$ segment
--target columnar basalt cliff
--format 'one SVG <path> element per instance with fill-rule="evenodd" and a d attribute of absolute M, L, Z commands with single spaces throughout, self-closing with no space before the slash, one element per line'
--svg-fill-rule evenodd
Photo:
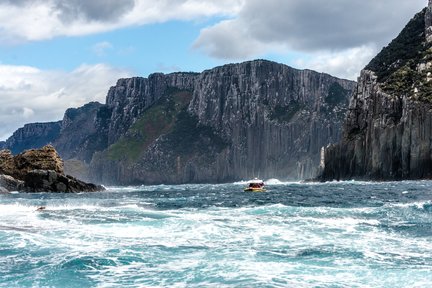
<path fill-rule="evenodd" d="M 80 108 L 68 110 L 62 122 L 59 136 L 53 143 L 65 160 L 67 172 L 87 180 L 108 184 L 160 183 L 217 182 L 245 179 L 256 176 L 267 178 L 292 179 L 303 179 L 317 176 L 321 148 L 340 139 L 342 122 L 348 106 L 348 100 L 355 86 L 355 82 L 340 79 L 324 74 L 308 70 L 299 70 L 269 61 L 258 60 L 237 64 L 231 64 L 198 73 L 153 74 L 146 78 L 121 79 L 108 92 L 106 104 L 91 103 Z"/>
<path fill-rule="evenodd" d="M 103 183 L 173 183 L 229 181 L 257 176 L 266 178 L 301 179 L 316 176 L 321 147 L 340 140 L 340 129 L 350 94 L 356 83 L 307 70 L 301 71 L 276 63 L 258 60 L 244 63 L 227 65 L 197 74 L 182 75 L 181 81 L 169 81 L 152 105 L 145 107 L 138 113 L 113 103 L 122 103 L 129 93 L 127 89 L 114 100 L 107 100 L 108 105 L 123 112 L 113 116 L 111 126 L 116 133 L 110 133 L 112 141 L 119 139 L 102 152 L 94 155 L 91 166 L 93 179 Z M 107 98 L 112 99 L 112 92 L 120 88 L 113 87 Z M 142 86 L 139 91 L 148 90 L 148 86 Z M 128 99 L 142 104 L 143 100 Z M 118 127 L 122 127 L 123 133 L 119 133 Z"/>
<path fill-rule="evenodd" d="M 106 104 L 111 112 L 108 130 L 108 142 L 110 145 L 116 142 L 127 130 L 143 113 L 143 112 L 154 104 L 161 98 L 168 95 L 171 89 L 188 90 L 192 90 L 194 85 L 197 73 L 174 73 L 166 75 L 159 73 L 151 74 L 148 78 L 137 77 L 126 79 L 120 79 L 115 87 L 111 87 L 107 95 Z"/>
<path fill-rule="evenodd" d="M 428 178 L 432 177 L 432 43 L 432 4 L 430 0 L 429 6 L 415 16 L 397 37 L 374 58 L 361 73 L 356 91 L 351 99 L 349 111 L 344 127 L 342 143 L 328 147 L 325 152 L 325 167 L 320 179 L 324 180 L 339 179 L 368 179 L 387 180 Z"/>

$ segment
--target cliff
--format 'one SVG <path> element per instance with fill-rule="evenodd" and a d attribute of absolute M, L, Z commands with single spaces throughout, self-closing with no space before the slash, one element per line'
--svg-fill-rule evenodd
<path fill-rule="evenodd" d="M 12 136 L 7 139 L 8 140 L 0 144 L 0 149 L 9 149 L 15 154 L 19 153 L 27 149 L 40 148 L 47 144 L 55 141 L 59 136 L 60 131 L 61 127 L 61 122 L 36 123 L 27 124 L 21 128 L 14 132 Z"/>
<path fill-rule="evenodd" d="M 429 6 L 415 16 L 407 25 L 400 34 L 371 61 L 360 74 L 356 91 L 352 96 L 341 143 L 328 147 L 325 152 L 325 166 L 320 180 L 345 179 L 365 179 L 388 180 L 430 178 L 432 174 L 432 61 L 432 7 L 430 2 Z"/>
<path fill-rule="evenodd" d="M 348 98 L 355 86 L 354 82 L 340 79 L 308 70 L 301 71 L 273 62 L 259 60 L 244 63 L 227 65 L 209 70 L 199 74 L 182 74 L 156 75 L 140 82 L 142 86 L 120 83 L 120 87 L 112 87 L 107 98 L 107 105 L 114 111 L 121 111 L 112 115 L 109 136 L 111 145 L 103 152 L 95 154 L 91 163 L 92 179 L 104 183 L 165 183 L 220 182 L 259 176 L 264 178 L 301 179 L 315 176 L 318 171 L 321 147 L 340 140 L 341 126 L 348 103 Z M 151 91 L 150 87 L 159 87 L 157 94 L 148 100 L 126 96 L 135 91 Z M 126 103 L 153 103 L 140 108 Z M 154 85 L 152 77 L 165 85 Z M 148 93 L 143 97 L 149 97 L 155 93 Z M 129 79 L 132 83 L 138 79 Z M 112 91 L 122 91 L 116 94 Z"/>
<path fill-rule="evenodd" d="M 93 154 L 97 151 L 104 150 L 107 146 L 107 134 L 106 136 L 107 127 L 110 115 L 110 111 L 105 105 L 95 102 L 91 102 L 79 108 L 71 108 L 66 111 L 62 121 L 61 122 L 61 129 L 58 136 L 53 143 L 56 148 L 63 159 L 77 159 L 87 163 L 91 161 Z"/>
<path fill-rule="evenodd" d="M 269 61 L 257 60 L 243 63 L 226 65 L 199 73 L 189 73 L 153 74 L 146 78 L 137 77 L 118 80 L 117 84 L 109 89 L 106 104 L 90 103 L 80 108 L 68 109 L 65 114 L 58 137 L 52 142 L 65 162 L 66 172 L 87 180 L 108 184 L 222 182 L 256 177 L 299 180 L 316 176 L 320 162 L 320 152 L 322 147 L 340 140 L 342 123 L 348 107 L 348 100 L 355 86 L 355 82 L 339 79 L 329 75 L 307 70 L 299 70 Z"/>

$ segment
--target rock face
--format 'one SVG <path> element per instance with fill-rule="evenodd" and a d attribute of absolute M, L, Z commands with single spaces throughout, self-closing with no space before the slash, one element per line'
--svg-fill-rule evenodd
<path fill-rule="evenodd" d="M 321 147 L 340 140 L 340 129 L 348 103 L 349 97 L 356 83 L 307 70 L 302 71 L 272 62 L 259 60 L 238 64 L 227 65 L 197 74 L 170 74 L 161 79 L 162 75 L 142 81 L 141 86 L 121 83 L 120 88 L 111 88 L 107 102 L 112 111 L 121 111 L 121 113 L 113 113 L 110 131 L 123 131 L 123 135 L 110 132 L 109 141 L 110 145 L 104 152 L 95 154 L 91 163 L 92 179 L 104 183 L 130 184 L 137 183 L 164 183 L 221 182 L 258 176 L 266 178 L 299 179 L 315 176 L 318 169 Z M 145 101 L 129 95 L 138 88 L 142 91 L 152 90 L 146 86 L 157 87 L 151 80 L 164 83 L 164 88 L 154 89 L 157 96 Z M 154 103 L 136 112 L 135 105 L 118 104 L 125 103 Z M 125 87 L 135 87 L 130 92 Z M 134 77 L 130 82 L 138 81 Z M 123 92 L 115 94 L 117 90 Z"/>
<path fill-rule="evenodd" d="M 91 161 L 92 155 L 97 151 L 104 150 L 107 146 L 107 140 L 106 133 L 108 120 L 111 114 L 110 109 L 107 109 L 104 105 L 97 102 L 91 102 L 79 108 L 71 108 L 66 111 L 63 119 L 61 122 L 61 129 L 57 138 L 53 141 L 53 145 L 57 150 L 63 159 L 75 159 L 83 161 L 87 163 Z"/>
<path fill-rule="evenodd" d="M 62 122 L 59 136 L 52 142 L 66 162 L 67 172 L 95 182 L 108 184 L 220 182 L 256 177 L 287 179 L 303 179 L 317 176 L 321 147 L 339 141 L 341 134 L 341 126 L 348 107 L 348 99 L 355 87 L 355 82 L 339 79 L 329 75 L 307 70 L 299 70 L 273 62 L 258 60 L 237 64 L 231 64 L 198 73 L 153 74 L 146 78 L 121 79 L 108 92 L 106 104 L 92 103 L 76 109 L 68 109 Z"/>
<path fill-rule="evenodd" d="M 40 149 L 27 150 L 22 153 L 15 156 L 8 150 L 0 150 L 0 186 L 4 190 L 11 191 L 40 192 L 77 192 L 86 191 L 91 192 L 104 190 L 104 188 L 93 184 L 85 183 L 70 176 L 64 174 L 63 169 L 63 163 L 53 146 L 47 145 Z"/>
<path fill-rule="evenodd" d="M 16 179 L 11 176 L 7 175 L 0 175 L 0 193 L 6 193 L 10 191 L 18 191 L 24 186 L 24 182 Z"/>
<path fill-rule="evenodd" d="M 166 75 L 159 73 L 150 75 L 149 78 L 136 77 L 118 80 L 117 85 L 110 88 L 107 96 L 106 103 L 107 107 L 111 112 L 108 128 L 108 144 L 110 145 L 116 142 L 127 130 L 132 124 L 136 122 L 143 112 L 157 102 L 161 98 L 170 94 L 173 90 L 192 90 L 194 86 L 197 73 L 174 73 Z"/>
<path fill-rule="evenodd" d="M 5 174 L 10 175 L 18 179 L 23 179 L 30 171 L 35 170 L 50 170 L 60 174 L 64 174 L 63 167 L 63 162 L 52 145 L 47 145 L 40 149 L 35 149 L 27 150 L 13 157 L 14 169 Z"/>
<path fill-rule="evenodd" d="M 71 176 L 58 173 L 52 170 L 33 170 L 25 175 L 24 180 L 24 184 L 22 190 L 29 192 L 72 192 L 95 192 L 105 190 L 101 186 L 81 181 Z"/>
<path fill-rule="evenodd" d="M 356 91 L 353 95 L 344 128 L 342 143 L 328 147 L 325 152 L 325 167 L 320 179 L 324 180 L 339 179 L 371 179 L 390 180 L 428 178 L 432 177 L 432 44 L 432 4 L 429 2 L 429 6 L 415 16 L 398 36 L 373 59 L 361 73 Z"/>
<path fill-rule="evenodd" d="M 9 139 L 1 144 L 0 142 L 0 149 L 7 149 L 11 150 L 14 155 L 28 149 L 33 149 L 40 148 L 46 145 L 46 144 L 53 143 L 59 136 L 61 126 L 61 122 L 59 120 L 58 122 L 38 123 L 27 124 L 22 128 L 18 129 Z"/>

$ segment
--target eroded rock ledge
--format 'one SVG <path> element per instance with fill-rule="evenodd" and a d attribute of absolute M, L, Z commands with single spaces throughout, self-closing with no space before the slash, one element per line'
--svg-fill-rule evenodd
<path fill-rule="evenodd" d="M 8 150 L 0 150 L 0 193 L 6 193 L 11 191 L 34 192 L 93 192 L 106 190 L 102 186 L 84 182 L 65 174 L 63 168 L 63 162 L 52 145 L 47 145 L 40 149 L 35 149 L 27 150 L 22 153 L 15 156 Z"/>

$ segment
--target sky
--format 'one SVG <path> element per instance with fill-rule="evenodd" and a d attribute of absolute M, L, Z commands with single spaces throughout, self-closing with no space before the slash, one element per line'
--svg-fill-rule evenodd
<path fill-rule="evenodd" d="M 120 78 L 136 76 L 146 77 L 155 72 L 193 71 L 198 72 L 225 64 L 257 59 L 267 59 L 301 69 L 310 69 L 348 79 L 356 80 L 362 68 L 386 45 L 394 38 L 414 15 L 427 5 L 427 0 L 217 0 L 0 0 L 0 140 L 5 140 L 18 128 L 27 123 L 61 120 L 66 109 L 81 106 L 91 101 L 105 102 L 107 91 Z"/>

